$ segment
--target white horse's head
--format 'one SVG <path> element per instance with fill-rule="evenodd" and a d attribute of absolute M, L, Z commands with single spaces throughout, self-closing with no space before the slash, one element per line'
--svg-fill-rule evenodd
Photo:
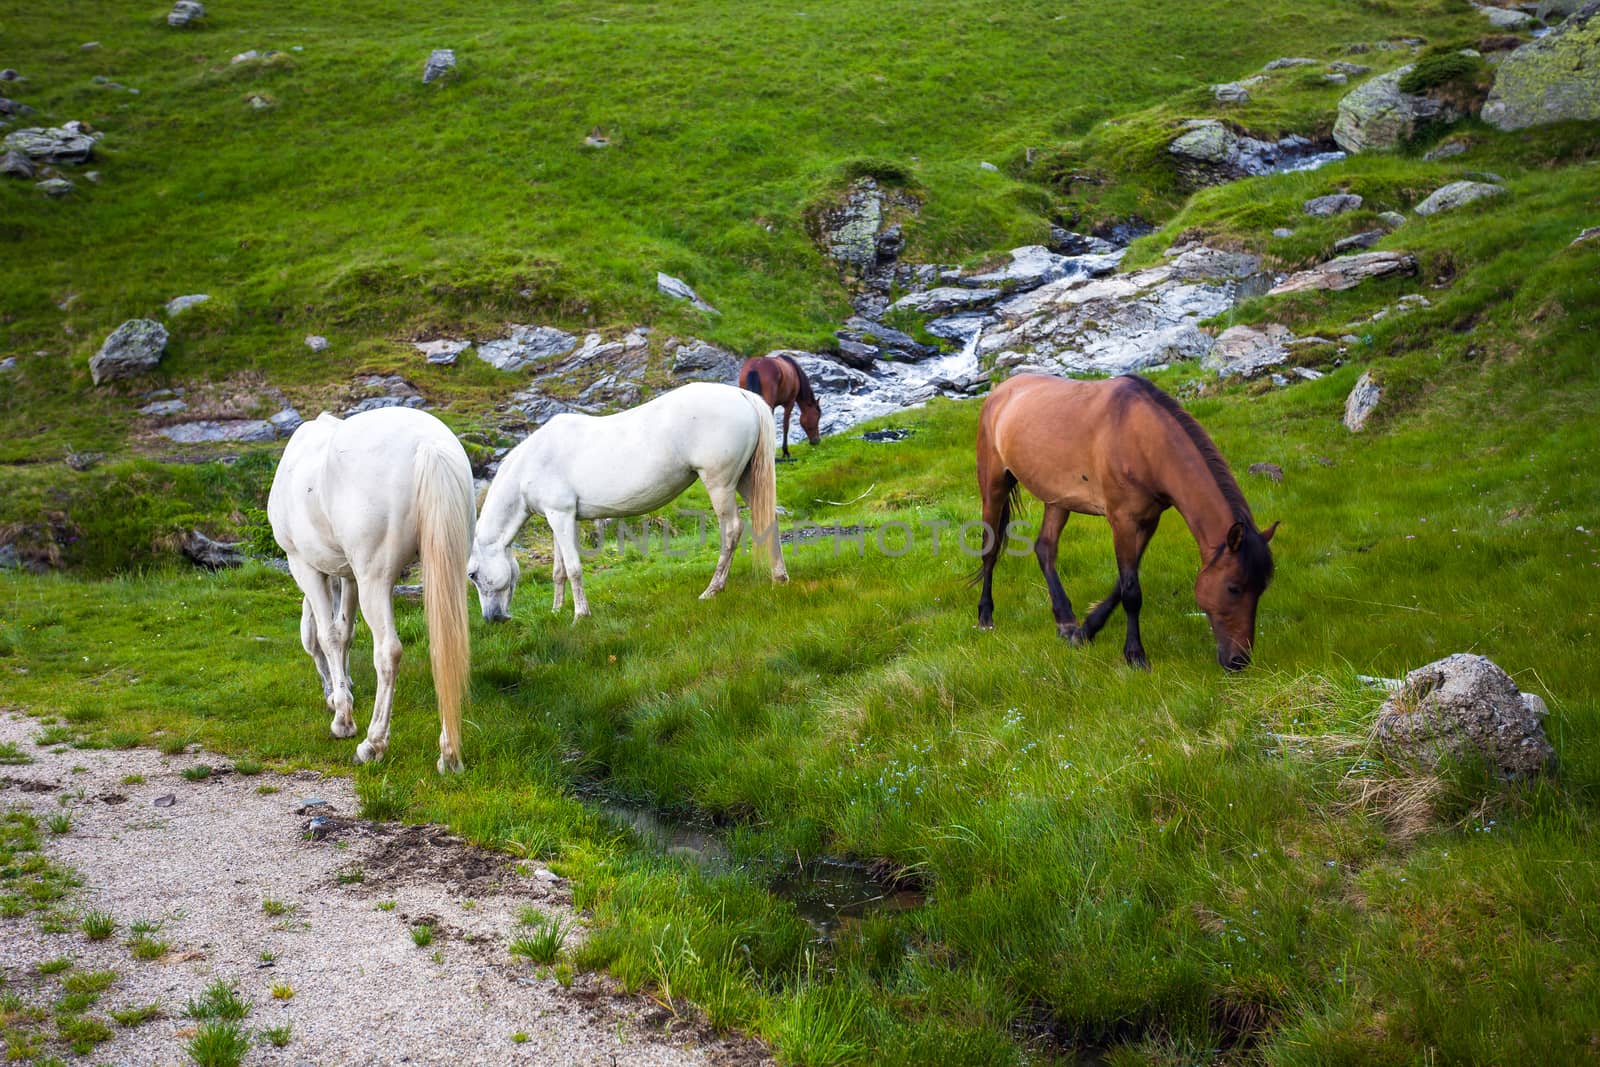
<path fill-rule="evenodd" d="M 510 549 L 505 546 L 475 542 L 468 564 L 470 581 L 477 587 L 483 618 L 490 623 L 510 619 L 510 603 L 519 575 L 519 567 Z"/>

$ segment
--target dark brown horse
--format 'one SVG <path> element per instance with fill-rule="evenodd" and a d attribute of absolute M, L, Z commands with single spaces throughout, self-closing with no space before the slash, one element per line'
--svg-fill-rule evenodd
<path fill-rule="evenodd" d="M 1142 597 L 1138 576 L 1139 562 L 1164 510 L 1177 507 L 1198 544 L 1202 561 L 1194 595 L 1215 633 L 1218 662 L 1228 670 L 1242 669 L 1250 660 L 1258 601 L 1273 575 L 1269 544 L 1278 524 L 1259 532 L 1237 483 L 1209 436 L 1176 401 L 1144 378 L 1129 376 L 1100 381 L 1076 381 L 1023 373 L 997 386 L 983 404 L 977 440 L 977 474 L 986 531 L 979 613 L 979 628 L 992 628 L 992 574 L 1003 545 L 1019 485 L 1046 503 L 1034 551 L 1049 590 L 1059 634 L 1076 645 L 1095 638 L 1119 603 L 1128 618 L 1124 655 L 1129 665 L 1149 669 L 1138 626 Z M 1106 516 L 1112 529 L 1118 574 L 1111 592 L 1079 626 L 1056 570 L 1058 540 L 1072 512 Z"/>
<path fill-rule="evenodd" d="M 784 407 L 782 458 L 791 459 L 788 444 L 790 419 L 795 405 L 800 406 L 800 424 L 811 446 L 819 443 L 820 406 L 804 373 L 793 358 L 781 355 L 748 358 L 740 367 L 738 381 L 742 388 L 761 395 L 769 407 Z"/>

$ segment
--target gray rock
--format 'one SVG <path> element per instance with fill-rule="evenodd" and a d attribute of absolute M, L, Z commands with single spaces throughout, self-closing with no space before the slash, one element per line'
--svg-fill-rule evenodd
<path fill-rule="evenodd" d="M 1340 100 L 1333 133 L 1334 139 L 1342 149 L 1352 153 L 1389 150 L 1400 146 L 1411 139 L 1426 124 L 1455 122 L 1464 116 L 1453 105 L 1428 96 L 1401 92 L 1399 82 L 1413 68 L 1408 65 L 1366 81 Z"/>
<path fill-rule="evenodd" d="M 1097 236 L 1076 233 L 1057 226 L 1052 226 L 1047 247 L 1051 251 L 1063 256 L 1078 257 L 1092 255 L 1105 255 L 1117 252 L 1120 246 L 1110 241 Z"/>
<path fill-rule="evenodd" d="M 1481 111 L 1482 120 L 1505 131 L 1562 121 L 1594 121 L 1600 118 L 1600 2 L 1592 2 L 1571 15 L 1549 34 L 1514 50 L 1496 69 L 1494 84 Z"/>
<path fill-rule="evenodd" d="M 264 420 L 204 420 L 165 427 L 157 432 L 177 444 L 194 444 L 228 442 L 267 442 L 277 439 L 277 431 L 271 422 Z"/>
<path fill-rule="evenodd" d="M 1391 211 L 1387 211 L 1378 214 L 1377 219 L 1391 230 L 1398 228 L 1405 223 L 1406 220 L 1404 215 L 1398 212 Z"/>
<path fill-rule="evenodd" d="M 1005 294 L 999 288 L 968 288 L 956 286 L 946 286 L 906 295 L 891 305 L 894 310 L 907 310 L 930 316 L 944 315 L 953 311 L 968 309 L 992 303 Z"/>
<path fill-rule="evenodd" d="M 1191 245 L 1180 249 L 1168 249 L 1168 255 L 1177 254 L 1171 265 L 1172 276 L 1181 280 L 1229 280 L 1250 278 L 1261 273 L 1262 263 L 1261 257 L 1251 253 L 1233 252 L 1202 245 Z"/>
<path fill-rule="evenodd" d="M 644 397 L 643 386 L 641 382 L 623 372 L 603 374 L 581 391 L 576 402 L 578 407 L 587 410 L 619 409 L 631 407 L 640 403 Z"/>
<path fill-rule="evenodd" d="M 1571 247 L 1590 242 L 1600 240 L 1600 226 L 1584 228 L 1579 234 L 1568 246 Z"/>
<path fill-rule="evenodd" d="M 1185 186 L 1193 188 L 1225 183 L 1243 177 L 1310 169 L 1343 158 L 1342 154 L 1321 151 L 1316 143 L 1307 138 L 1291 135 L 1272 142 L 1240 134 L 1215 119 L 1198 119 L 1184 123 L 1185 131 L 1168 144 L 1168 151 Z"/>
<path fill-rule="evenodd" d="M 217 542 L 196 529 L 184 534 L 180 544 L 182 554 L 197 565 L 213 570 L 240 566 L 244 561 L 241 542 Z"/>
<path fill-rule="evenodd" d="M 1376 229 L 1358 233 L 1338 240 L 1333 246 L 1335 253 L 1344 254 L 1372 247 L 1388 234 L 1386 230 Z"/>
<path fill-rule="evenodd" d="M 18 71 L 12 68 L 7 68 L 0 71 L 0 81 L 12 81 L 21 80 L 21 76 Z"/>
<path fill-rule="evenodd" d="M 536 427 L 546 422 L 555 415 L 574 410 L 565 402 L 545 394 L 536 386 L 532 386 L 513 395 L 508 406 L 510 410 L 518 412 L 532 425 Z"/>
<path fill-rule="evenodd" d="M 1532 16 L 1524 12 L 1512 9 L 1482 5 L 1474 5 L 1477 11 L 1486 18 L 1493 28 L 1503 30 L 1516 30 L 1526 28 L 1536 20 Z"/>
<path fill-rule="evenodd" d="M 817 213 L 808 219 L 813 238 L 820 249 L 834 261 L 846 275 L 853 276 L 871 289 L 886 294 L 892 281 L 890 276 L 905 240 L 893 217 L 898 213 L 915 213 L 920 207 L 920 201 L 901 190 L 881 187 L 875 179 L 863 176 L 850 185 L 837 205 Z"/>
<path fill-rule="evenodd" d="M 553 327 L 514 325 L 508 337 L 479 343 L 472 351 L 478 358 L 503 371 L 515 371 L 530 365 L 564 355 L 577 345 L 576 337 Z"/>
<path fill-rule="evenodd" d="M 1269 290 L 1269 296 L 1308 290 L 1343 291 L 1354 287 L 1371 278 L 1414 274 L 1418 266 L 1415 257 L 1407 253 L 1389 251 L 1378 251 L 1338 257 L 1309 270 L 1296 273 Z"/>
<path fill-rule="evenodd" d="M 1408 758 L 1431 771 L 1443 762 L 1482 759 L 1504 780 L 1526 780 L 1555 770 L 1556 754 L 1542 727 L 1548 710 L 1540 696 L 1521 692 L 1504 670 L 1482 655 L 1456 653 L 1408 673 L 1401 686 L 1386 699 L 1373 726 L 1373 737 L 1389 752 Z"/>
<path fill-rule="evenodd" d="M 437 49 L 432 51 L 426 63 L 422 78 L 424 85 L 456 70 L 456 58 L 453 49 Z"/>
<path fill-rule="evenodd" d="M 980 168 L 992 172 L 999 172 L 999 168 L 995 165 L 986 161 L 980 161 L 978 165 Z"/>
<path fill-rule="evenodd" d="M 685 281 L 658 271 L 656 277 L 658 290 L 670 298 L 687 301 L 700 310 L 714 314 L 720 314 L 715 308 L 705 301 Z"/>
<path fill-rule="evenodd" d="M 420 395 L 400 396 L 391 395 L 366 398 L 347 408 L 343 413 L 343 417 L 349 417 L 369 411 L 392 407 L 421 408 L 426 406 L 426 400 Z"/>
<path fill-rule="evenodd" d="M 1273 60 L 1264 66 L 1262 70 L 1269 71 L 1298 67 L 1318 65 L 1319 61 L 1315 59 L 1303 57 L 1286 57 Z"/>
<path fill-rule="evenodd" d="M 1431 194 L 1414 208 L 1415 213 L 1426 217 L 1442 212 L 1456 209 L 1479 200 L 1502 195 L 1505 190 L 1499 185 L 1482 182 L 1458 181 L 1445 185 Z"/>
<path fill-rule="evenodd" d="M 1249 102 L 1251 98 L 1247 84 L 1240 82 L 1212 85 L 1213 96 L 1217 103 L 1231 105 L 1241 105 Z"/>
<path fill-rule="evenodd" d="M 1535 10 L 1536 17 L 1542 21 L 1553 22 L 1575 14 L 1582 10 L 1592 0 L 1539 0 Z"/>
<path fill-rule="evenodd" d="M 0 173 L 26 180 L 32 180 L 35 176 L 35 167 L 27 155 L 15 149 L 8 149 L 0 159 Z"/>
<path fill-rule="evenodd" d="M 1348 76 L 1342 73 L 1333 72 L 1324 74 L 1323 80 L 1330 85 L 1342 86 L 1347 84 L 1349 79 Z"/>
<path fill-rule="evenodd" d="M 672 356 L 671 373 L 676 378 L 695 381 L 734 382 L 741 361 L 733 353 L 702 340 L 692 339 L 687 342 L 679 343 L 669 342 L 667 348 Z"/>
<path fill-rule="evenodd" d="M 180 413 L 188 409 L 188 405 L 181 399 L 174 398 L 153 401 L 139 408 L 137 413 L 152 417 L 163 417 Z"/>
<path fill-rule="evenodd" d="M 1328 65 L 1331 72 L 1344 74 L 1348 77 L 1357 77 L 1371 73 L 1372 67 L 1353 63 L 1346 61 L 1336 61 Z"/>
<path fill-rule="evenodd" d="M 13 570 L 21 568 L 22 562 L 18 551 L 13 543 L 0 544 L 0 570 Z"/>
<path fill-rule="evenodd" d="M 1306 201 L 1302 206 L 1305 213 L 1317 217 L 1329 217 L 1359 209 L 1363 203 L 1363 197 L 1354 194 L 1343 193 L 1320 196 Z"/>
<path fill-rule="evenodd" d="M 959 285 L 976 289 L 997 288 L 1010 292 L 1032 289 L 1051 281 L 1085 272 L 1078 258 L 1059 255 L 1040 245 L 1029 245 L 1010 250 L 1011 262 L 995 270 L 975 275 L 964 275 L 959 278 Z"/>
<path fill-rule="evenodd" d="M 1250 379 L 1271 367 L 1284 363 L 1290 357 L 1286 344 L 1294 338 L 1286 327 L 1275 323 L 1257 327 L 1242 325 L 1231 327 L 1220 334 L 1201 362 L 1202 368 L 1216 372 L 1219 378 L 1236 377 Z"/>
<path fill-rule="evenodd" d="M 1275 483 L 1282 483 L 1284 476 L 1284 471 L 1280 465 L 1269 462 L 1258 462 L 1250 465 L 1247 473 L 1263 476 Z"/>
<path fill-rule="evenodd" d="M 208 294 L 193 294 L 176 297 L 166 303 L 165 308 L 165 313 L 170 318 L 178 315 L 190 308 L 206 302 L 211 298 Z"/>
<path fill-rule="evenodd" d="M 51 178 L 36 183 L 35 188 L 46 195 L 52 197 L 61 197 L 72 193 L 76 187 L 72 182 L 61 178 Z"/>
<path fill-rule="evenodd" d="M 1373 377 L 1370 371 L 1365 371 L 1359 378 L 1346 399 L 1343 417 L 1343 423 L 1351 433 L 1360 432 L 1366 425 L 1381 400 L 1382 388 Z"/>
<path fill-rule="evenodd" d="M 0 360 L 0 373 L 4 373 L 9 372 L 15 369 L 17 365 L 16 357 L 7 357 Z"/>
<path fill-rule="evenodd" d="M 289 437 L 304 421 L 296 409 L 290 406 L 286 406 L 268 419 L 279 437 Z"/>
<path fill-rule="evenodd" d="M 414 342 L 413 347 L 423 355 L 429 364 L 444 365 L 453 365 L 461 353 L 471 347 L 471 341 L 439 339 L 425 342 Z"/>
<path fill-rule="evenodd" d="M 167 16 L 167 22 L 170 27 L 183 28 L 206 16 L 204 6 L 196 0 L 177 0 L 172 9 Z"/>
<path fill-rule="evenodd" d="M 158 366 L 168 340 L 168 333 L 160 323 L 146 319 L 134 319 L 123 323 L 109 335 L 98 352 L 89 361 L 93 381 L 96 385 L 145 372 Z"/>
<path fill-rule="evenodd" d="M 329 341 L 325 337 L 318 335 L 307 335 L 304 342 L 307 347 L 314 353 L 319 353 L 325 351 L 329 346 Z"/>
<path fill-rule="evenodd" d="M 1453 137 L 1441 143 L 1427 152 L 1424 156 L 1424 161 L 1435 162 L 1463 154 L 1468 150 L 1469 144 L 1465 139 L 1458 137 Z"/>
<path fill-rule="evenodd" d="M 93 157 L 95 138 L 76 123 L 61 127 L 20 129 L 6 135 L 4 142 L 6 148 L 15 150 L 35 161 L 54 164 L 83 164 Z"/>
<path fill-rule="evenodd" d="M 8 98 L 0 97 L 0 117 L 23 117 L 35 113 L 35 109 L 30 106 Z"/>
<path fill-rule="evenodd" d="M 857 316 L 848 319 L 835 335 L 840 344 L 839 360 L 860 370 L 870 370 L 874 361 L 881 359 L 894 359 L 914 362 L 937 354 L 939 349 L 918 342 L 909 335 L 877 322 Z"/>
<path fill-rule="evenodd" d="M 1272 230 L 1272 236 L 1279 239 L 1284 239 L 1292 237 L 1295 231 L 1291 229 L 1283 227 L 1279 227 Z"/>

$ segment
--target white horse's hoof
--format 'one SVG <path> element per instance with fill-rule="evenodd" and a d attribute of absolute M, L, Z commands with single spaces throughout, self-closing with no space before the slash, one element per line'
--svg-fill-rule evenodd
<path fill-rule="evenodd" d="M 342 722 L 336 718 L 330 727 L 330 734 L 337 739 L 348 739 L 356 734 L 357 728 L 353 719 Z"/>
<path fill-rule="evenodd" d="M 790 579 L 787 573 L 780 571 L 773 574 L 772 582 L 779 584 L 784 584 L 788 583 Z"/>
<path fill-rule="evenodd" d="M 459 756 L 447 760 L 445 756 L 441 755 L 436 764 L 438 772 L 442 775 L 447 774 L 460 774 L 464 769 L 464 765 Z"/>
<path fill-rule="evenodd" d="M 369 763 L 381 761 L 385 753 L 385 748 L 376 746 L 369 740 L 364 740 L 358 747 L 356 751 L 356 760 L 360 763 Z"/>

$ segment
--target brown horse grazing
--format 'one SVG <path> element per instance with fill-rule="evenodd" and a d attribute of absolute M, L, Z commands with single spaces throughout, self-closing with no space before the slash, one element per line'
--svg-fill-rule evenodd
<path fill-rule="evenodd" d="M 1237 483 L 1209 436 L 1176 401 L 1145 379 L 1133 375 L 1099 381 L 1077 381 L 1024 373 L 997 385 L 983 404 L 977 440 L 977 474 L 986 531 L 979 613 L 979 628 L 992 628 L 992 573 L 1003 544 L 1019 485 L 1044 501 L 1045 511 L 1034 552 L 1045 577 L 1059 634 L 1076 645 L 1093 639 L 1120 603 L 1128 619 L 1124 655 L 1129 665 L 1149 669 L 1138 626 L 1142 597 L 1138 575 L 1140 560 L 1164 510 L 1176 506 L 1200 547 L 1201 565 L 1194 593 L 1214 632 L 1220 666 L 1239 671 L 1250 662 L 1258 600 L 1273 575 L 1269 544 L 1278 524 L 1259 532 Z M 1056 571 L 1058 539 L 1071 512 L 1106 516 L 1113 531 L 1118 577 L 1108 597 L 1092 609 L 1080 628 Z"/>
<path fill-rule="evenodd" d="M 796 404 L 800 406 L 800 424 L 810 444 L 815 446 L 820 440 L 818 429 L 821 412 L 820 407 L 806 376 L 795 360 L 786 355 L 751 357 L 740 366 L 738 380 L 741 387 L 762 396 L 769 407 L 784 407 L 782 458 L 791 459 L 788 446 L 790 417 Z"/>

